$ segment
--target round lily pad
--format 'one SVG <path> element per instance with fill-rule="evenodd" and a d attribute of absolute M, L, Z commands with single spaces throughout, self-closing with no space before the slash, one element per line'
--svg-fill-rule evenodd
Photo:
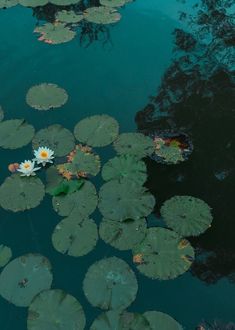
<path fill-rule="evenodd" d="M 73 134 L 67 129 L 58 124 L 54 124 L 54 125 L 49 126 L 46 128 L 40 130 L 36 133 L 32 142 L 33 146 L 33 149 L 37 149 L 41 146 L 45 146 L 49 148 L 54 151 L 56 157 L 61 157 L 66 155 L 72 150 L 73 150 L 75 144 Z"/>
<path fill-rule="evenodd" d="M 151 213 L 153 209 L 155 204 L 155 200 L 154 196 L 150 193 L 143 187 L 130 180 L 126 180 L 120 183 L 116 180 L 109 181 L 102 186 L 99 193 L 99 208 L 104 217 L 108 219 L 115 220 L 123 221 L 127 219 L 137 219 L 145 217 Z"/>
<path fill-rule="evenodd" d="M 99 7 L 91 7 L 85 10 L 84 13 L 84 17 L 87 21 L 98 24 L 108 24 L 115 23 L 121 19 L 121 15 L 120 14 L 116 9 L 107 7 L 105 6 L 101 6 Z"/>
<path fill-rule="evenodd" d="M 0 292 L 1 296 L 10 302 L 17 306 L 25 307 L 29 305 L 32 300 L 38 293 L 51 287 L 52 281 L 51 265 L 48 259 L 41 255 L 33 254 L 28 254 L 19 257 L 11 261 L 3 270 L 0 276 Z"/>
<path fill-rule="evenodd" d="M 74 4 L 79 4 L 77 3 L 81 2 L 81 0 L 50 0 L 50 4 L 51 3 L 55 5 L 62 6 L 68 6 Z"/>
<path fill-rule="evenodd" d="M 76 13 L 72 10 L 66 11 L 68 10 L 63 10 L 56 13 L 56 19 L 60 21 L 60 22 L 67 23 L 77 23 L 83 20 L 83 14 L 78 14 Z"/>
<path fill-rule="evenodd" d="M 112 220 L 107 219 L 103 219 L 100 224 L 99 231 L 100 237 L 108 244 L 120 250 L 127 250 L 132 248 L 143 240 L 146 234 L 147 229 L 147 225 L 146 220 L 144 218 L 136 220 L 127 220 L 123 222 Z"/>
<path fill-rule="evenodd" d="M 126 262 L 116 257 L 112 257 L 98 261 L 88 268 L 83 284 L 83 288 L 85 295 L 88 300 L 93 306 L 98 307 L 105 310 L 115 310 L 119 309 L 120 310 L 124 309 L 132 303 L 135 299 L 137 292 L 138 288 L 138 284 L 134 273 Z"/>
<path fill-rule="evenodd" d="M 147 230 L 147 234 L 144 240 L 137 246 L 133 250 L 133 260 L 136 264 L 139 271 L 148 277 L 155 279 L 166 280 L 175 278 L 187 271 L 190 267 L 194 259 L 194 250 L 188 241 L 182 238 L 176 233 L 170 230 L 163 228 L 156 228 L 152 227 Z"/>
<path fill-rule="evenodd" d="M 44 25 L 36 27 L 34 31 L 34 32 L 39 33 L 42 35 L 37 40 L 42 41 L 49 44 L 58 44 L 65 43 L 70 41 L 75 37 L 76 33 L 76 32 L 72 30 L 64 23 L 58 23 L 54 24 L 50 23 L 45 23 Z"/>
<path fill-rule="evenodd" d="M 123 6 L 126 2 L 125 0 L 100 0 L 100 4 L 107 7 L 119 7 Z"/>
<path fill-rule="evenodd" d="M 74 134 L 77 140 L 85 144 L 89 145 L 93 147 L 102 147 L 110 144 L 117 138 L 119 130 L 119 126 L 117 121 L 114 118 L 107 115 L 96 115 L 94 116 L 88 117 L 78 122 L 74 129 Z"/>
<path fill-rule="evenodd" d="M 18 0 L 0 0 L 0 9 L 3 8 L 9 8 L 14 6 L 18 4 Z"/>
<path fill-rule="evenodd" d="M 191 196 L 175 196 L 164 202 L 161 208 L 161 214 L 168 227 L 171 228 L 182 236 L 198 236 L 209 228 L 213 219 L 209 205 L 202 200 Z"/>
<path fill-rule="evenodd" d="M 77 257 L 85 255 L 92 251 L 96 245 L 98 238 L 98 234 L 97 227 L 95 223 L 92 219 L 86 218 L 80 218 L 77 216 L 70 216 L 70 217 L 63 219 L 55 228 L 52 235 L 52 242 L 55 249 L 59 252 L 63 254 L 67 254 L 70 256 Z"/>
<path fill-rule="evenodd" d="M 32 7 L 43 6 L 47 4 L 48 2 L 48 0 L 19 0 L 19 3 L 23 6 L 28 7 Z"/>
<path fill-rule="evenodd" d="M 85 217 L 91 214 L 95 209 L 97 205 L 98 200 L 95 187 L 91 182 L 85 181 L 83 185 L 79 190 L 75 192 L 70 194 L 53 197 L 52 201 L 54 210 L 60 215 L 63 216 L 76 215 L 81 217 Z"/>
<path fill-rule="evenodd" d="M 77 299 L 71 295 L 59 289 L 53 290 L 46 290 L 38 294 L 33 300 L 30 305 L 28 310 L 27 329 L 30 330 L 73 330 L 84 330 L 86 321 L 85 316 L 83 309 L 81 305 Z"/>
<path fill-rule="evenodd" d="M 29 106 L 38 110 L 49 110 L 51 109 L 60 107 L 66 103 L 68 99 L 68 95 L 65 90 L 58 86 L 58 85 L 50 83 L 42 83 L 42 84 L 31 87 L 28 91 L 26 97 L 26 101 Z"/>
<path fill-rule="evenodd" d="M 11 248 L 8 247 L 1 244 L 0 247 L 0 267 L 3 267 L 8 263 L 12 256 L 12 253 Z"/>
<path fill-rule="evenodd" d="M 90 328 L 90 330 L 145 330 L 153 330 L 150 327 L 149 323 L 145 316 L 142 315 L 137 313 L 132 313 L 124 311 L 123 312 L 117 311 L 108 311 L 101 314 L 95 319 Z"/>
<path fill-rule="evenodd" d="M 37 207 L 43 199 L 45 194 L 44 186 L 42 182 L 39 178 L 33 177 L 22 177 L 18 174 L 13 174 L 13 176 L 7 177 L 0 187 L 0 204 L 2 208 L 15 212 L 22 211 Z"/>
<path fill-rule="evenodd" d="M 7 120 L 0 122 L 0 147 L 4 148 L 5 149 L 15 149 L 20 148 L 28 144 L 32 139 L 34 135 L 35 131 L 33 126 L 27 123 L 26 123 L 24 119 L 14 119 L 10 120 Z"/>
<path fill-rule="evenodd" d="M 135 156 L 139 158 L 142 158 L 152 154 L 154 150 L 154 144 L 151 138 L 140 133 L 122 133 L 117 139 L 114 143 L 114 148 L 118 154 L 129 154 Z"/>
<path fill-rule="evenodd" d="M 169 315 L 158 311 L 148 311 L 143 314 L 143 315 L 149 322 L 152 330 L 160 330 L 158 329 L 165 330 L 183 330 L 183 327 L 175 320 Z"/>
<path fill-rule="evenodd" d="M 120 182 L 126 179 L 129 179 L 136 183 L 136 184 L 143 185 L 144 183 L 147 179 L 147 171 L 145 163 L 143 161 L 136 159 L 136 157 L 126 154 L 128 155 L 122 155 L 118 157 L 115 157 L 107 162 L 104 166 L 102 170 L 102 176 L 105 181 L 108 181 L 116 179 Z"/>

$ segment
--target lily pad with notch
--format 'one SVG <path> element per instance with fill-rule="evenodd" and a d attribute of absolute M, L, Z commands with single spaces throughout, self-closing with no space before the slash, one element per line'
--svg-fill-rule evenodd
<path fill-rule="evenodd" d="M 165 330 L 183 330 L 183 327 L 174 319 L 169 315 L 158 311 L 148 311 L 143 314 L 143 315 L 149 322 L 152 330 L 160 330 L 158 329 Z"/>
<path fill-rule="evenodd" d="M 121 18 L 121 14 L 115 9 L 110 7 L 102 6 L 98 6 L 100 7 L 91 7 L 85 10 L 84 13 L 84 18 L 89 22 L 97 24 L 110 24 L 118 22 Z"/>
<path fill-rule="evenodd" d="M 55 45 L 65 43 L 70 41 L 76 36 L 76 32 L 72 30 L 64 23 L 58 23 L 54 24 L 50 23 L 46 23 L 43 25 L 39 26 L 35 28 L 34 32 L 41 34 L 41 36 L 37 40 L 42 41 L 49 44 Z M 61 104 L 58 104 L 58 106 L 61 106 Z"/>
<path fill-rule="evenodd" d="M 78 23 L 84 19 L 83 14 L 78 14 L 72 10 L 61 10 L 56 13 L 56 19 L 60 21 L 60 22 L 67 23 Z"/>

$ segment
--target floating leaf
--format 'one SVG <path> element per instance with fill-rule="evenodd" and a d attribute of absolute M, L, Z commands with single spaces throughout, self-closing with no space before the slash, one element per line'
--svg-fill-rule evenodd
<path fill-rule="evenodd" d="M 144 218 L 136 220 L 127 220 L 123 222 L 112 220 L 107 219 L 103 219 L 100 224 L 99 233 L 101 238 L 108 244 L 120 250 L 127 250 L 132 248 L 143 240 L 146 234 L 147 226 L 146 222 Z"/>
<path fill-rule="evenodd" d="M 126 262 L 116 257 L 112 257 L 98 261 L 88 268 L 83 284 L 83 288 L 85 295 L 88 300 L 93 306 L 98 307 L 102 309 L 120 309 L 118 310 L 124 309 L 132 303 L 135 299 L 137 293 L 138 287 L 137 281 L 134 273 Z"/>
<path fill-rule="evenodd" d="M 161 214 L 168 227 L 171 228 L 182 236 L 198 236 L 209 228 L 211 224 L 213 218 L 211 212 L 211 208 L 203 200 L 190 196 L 175 196 L 164 202 L 161 208 Z"/>
<path fill-rule="evenodd" d="M 20 148 L 28 144 L 32 139 L 34 135 L 35 131 L 33 126 L 29 124 L 23 119 L 13 119 L 11 120 L 7 120 L 0 122 L 0 147 L 1 147 L 5 149 L 15 149 Z"/>
<path fill-rule="evenodd" d="M 63 10 L 56 13 L 56 19 L 60 21 L 60 22 L 67 23 L 77 23 L 83 20 L 83 14 L 78 14 L 73 11 L 74 10 L 66 11 L 68 10 Z"/>
<path fill-rule="evenodd" d="M 34 149 L 38 149 L 41 146 L 45 146 L 53 150 L 55 154 L 56 157 L 61 157 L 67 155 L 74 147 L 74 138 L 72 133 L 67 129 L 58 124 L 54 124 L 38 131 L 35 135 L 35 136 L 32 142 L 33 146 Z"/>
<path fill-rule="evenodd" d="M 82 307 L 78 300 L 71 295 L 61 290 L 57 289 L 55 290 L 47 290 L 40 293 L 34 298 L 30 305 L 28 310 L 27 329 L 30 330 L 72 330 L 84 330 L 86 321 L 84 312 Z"/>
<path fill-rule="evenodd" d="M 97 205 L 97 196 L 95 188 L 93 184 L 86 180 L 82 187 L 77 191 L 71 194 L 53 197 L 52 201 L 54 210 L 60 215 L 63 216 L 76 215 L 81 217 L 85 217 L 91 214 L 95 209 Z"/>
<path fill-rule="evenodd" d="M 48 2 L 48 0 L 19 0 L 19 3 L 23 6 L 28 7 L 32 7 L 43 6 L 47 4 Z"/>
<path fill-rule="evenodd" d="M 129 154 L 136 157 L 141 158 L 145 157 L 152 154 L 154 150 L 154 146 L 153 142 L 151 138 L 140 133 L 122 133 L 117 139 L 114 143 L 114 148 L 118 154 Z"/>
<path fill-rule="evenodd" d="M 10 302 L 17 306 L 25 307 L 29 305 L 32 300 L 38 293 L 51 287 L 52 279 L 51 267 L 50 263 L 48 259 L 41 255 L 33 254 L 28 254 L 17 258 L 11 261 L 3 270 L 0 276 L 0 292 L 1 296 Z"/>
<path fill-rule="evenodd" d="M 88 117 L 78 122 L 74 129 L 74 134 L 77 140 L 85 144 L 89 145 L 93 147 L 102 147 L 111 144 L 115 140 L 118 135 L 119 127 L 118 122 L 114 118 L 107 115 L 96 115 L 94 116 Z"/>
<path fill-rule="evenodd" d="M 112 180 L 104 184 L 101 188 L 99 194 L 99 208 L 104 217 L 108 219 L 115 220 L 123 221 L 127 219 L 137 219 L 145 217 L 151 213 L 153 209 L 155 204 L 155 200 L 153 195 L 152 195 L 143 187 L 130 180 L 126 180 L 120 183 L 116 180 Z"/>
<path fill-rule="evenodd" d="M 70 41 L 75 37 L 76 33 L 77 32 L 72 31 L 65 23 L 58 23 L 54 24 L 50 23 L 45 23 L 44 25 L 36 27 L 34 31 L 34 32 L 39 33 L 42 35 L 37 40 L 42 41 L 49 44 L 58 44 L 65 43 Z"/>
<path fill-rule="evenodd" d="M 55 5 L 62 6 L 67 6 L 75 4 L 79 4 L 77 3 L 81 2 L 81 0 L 50 0 L 50 4 L 51 3 Z"/>
<path fill-rule="evenodd" d="M 84 13 L 84 17 L 87 21 L 98 24 L 108 24 L 115 23 L 121 19 L 121 16 L 116 9 L 112 8 L 110 8 L 103 6 L 99 6 L 101 7 L 91 7 L 85 10 Z"/>
<path fill-rule="evenodd" d="M 152 330 L 160 330 L 158 329 L 165 330 L 183 330 L 183 327 L 175 320 L 170 316 L 167 314 L 157 311 L 148 311 L 143 314 L 143 315 L 149 322 Z"/>
<path fill-rule="evenodd" d="M 26 101 L 29 106 L 38 110 L 49 110 L 53 108 L 57 108 L 60 107 L 66 103 L 68 99 L 68 96 L 65 90 L 61 88 L 55 84 L 49 83 L 41 83 L 43 84 L 36 85 L 30 88 L 27 93 L 26 97 Z"/>
<path fill-rule="evenodd" d="M 98 238 L 98 234 L 97 227 L 95 223 L 92 219 L 86 218 L 81 218 L 77 216 L 70 216 L 70 217 L 63 219 L 55 228 L 52 235 L 52 242 L 55 249 L 59 252 L 63 254 L 67 254 L 70 256 L 77 257 L 85 255 L 92 251 L 96 245 Z"/>
<path fill-rule="evenodd" d="M 142 315 L 140 314 L 127 312 L 125 311 L 122 312 L 118 311 L 107 311 L 98 316 L 92 324 L 90 328 L 90 330 L 141 330 L 153 330 L 150 327 L 148 320 Z M 170 327 L 169 330 L 171 330 Z"/>
<path fill-rule="evenodd" d="M 120 7 L 124 5 L 126 3 L 125 0 L 100 0 L 100 4 L 107 7 Z"/>
<path fill-rule="evenodd" d="M 1 244 L 0 247 L 0 267 L 3 267 L 8 263 L 12 256 L 12 252 L 10 248 Z"/>
<path fill-rule="evenodd" d="M 18 0 L 0 0 L 0 9 L 3 8 L 7 8 L 12 7 L 18 4 Z"/>
<path fill-rule="evenodd" d="M 144 183 L 147 179 L 147 172 L 145 163 L 143 161 L 136 159 L 136 157 L 126 154 L 128 155 L 123 155 L 109 160 L 104 166 L 102 170 L 102 176 L 105 181 L 116 180 L 120 182 L 126 179 L 129 179 L 137 184 L 141 185 L 145 184 Z"/>
<path fill-rule="evenodd" d="M 2 185 L 0 187 L 0 203 L 1 207 L 7 210 L 10 210 L 14 212 L 22 211 L 37 207 L 43 199 L 45 193 L 44 186 L 42 182 L 39 178 L 33 177 L 22 177 L 18 174 L 14 174 L 11 176 L 6 178 Z"/>
<path fill-rule="evenodd" d="M 162 228 L 152 228 L 147 229 L 147 234 L 144 240 L 137 246 L 133 250 L 133 260 L 137 265 L 138 270 L 148 277 L 155 279 L 166 280 L 175 278 L 188 270 L 194 258 L 194 250 L 188 241 L 184 240 L 176 233 L 170 230 Z"/>

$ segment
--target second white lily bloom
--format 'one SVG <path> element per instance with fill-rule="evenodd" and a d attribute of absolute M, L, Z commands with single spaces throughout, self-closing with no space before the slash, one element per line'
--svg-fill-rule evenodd
<path fill-rule="evenodd" d="M 34 154 L 35 158 L 33 160 L 37 162 L 37 164 L 42 164 L 44 167 L 46 164 L 47 163 L 53 163 L 54 155 L 54 151 L 50 149 L 47 147 L 39 147 L 38 150 L 34 150 Z"/>

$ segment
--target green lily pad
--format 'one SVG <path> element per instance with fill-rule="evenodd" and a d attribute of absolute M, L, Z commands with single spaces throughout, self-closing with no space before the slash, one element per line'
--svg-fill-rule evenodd
<path fill-rule="evenodd" d="M 95 319 L 90 328 L 90 330 L 145 330 L 153 330 L 151 329 L 148 321 L 143 315 L 136 313 L 132 313 L 124 311 L 123 312 L 117 311 L 108 311 L 101 314 Z"/>
<path fill-rule="evenodd" d="M 12 253 L 11 248 L 8 247 L 1 244 L 0 247 L 0 267 L 3 267 L 8 263 L 12 256 Z"/>
<path fill-rule="evenodd" d="M 84 330 L 86 322 L 85 315 L 83 309 L 81 305 L 77 299 L 71 295 L 61 290 L 57 289 L 55 290 L 47 290 L 40 293 L 34 298 L 30 305 L 28 310 L 27 329 L 30 330 Z"/>
<path fill-rule="evenodd" d="M 167 164 L 176 164 L 185 160 L 183 156 L 183 152 L 178 144 L 166 144 L 165 140 L 161 138 L 155 138 L 154 141 L 155 148 L 154 153 L 155 157 L 159 157 L 159 161 L 160 161 Z"/>
<path fill-rule="evenodd" d="M 165 330 L 183 330 L 183 327 L 175 320 L 169 315 L 158 311 L 148 311 L 143 314 L 149 322 L 152 330 L 160 330 L 158 329 Z"/>
<path fill-rule="evenodd" d="M 60 21 L 60 22 L 67 23 L 77 23 L 84 19 L 83 14 L 78 14 L 76 13 L 72 10 L 66 11 L 68 10 L 63 10 L 56 13 L 56 19 Z"/>
<path fill-rule="evenodd" d="M 43 6 L 47 4 L 48 2 L 48 0 L 19 0 L 19 3 L 23 6 L 28 7 L 32 7 Z"/>
<path fill-rule="evenodd" d="M 125 5 L 126 1 L 124 0 L 100 0 L 100 4 L 107 7 L 120 7 L 124 5 Z"/>
<path fill-rule="evenodd" d="M 77 140 L 85 144 L 89 145 L 93 147 L 101 147 L 106 146 L 110 144 L 117 138 L 119 130 L 119 126 L 117 121 L 114 118 L 107 115 L 96 115 L 94 116 L 88 117 L 84 119 L 77 123 L 74 129 L 74 134 Z"/>
<path fill-rule="evenodd" d="M 13 174 L 13 176 L 7 177 L 0 187 L 0 204 L 2 208 L 15 212 L 22 211 L 37 207 L 43 199 L 45 194 L 44 186 L 42 182 L 39 178 L 33 177 L 22 177 L 18 174 Z"/>
<path fill-rule="evenodd" d="M 51 3 L 55 5 L 62 6 L 67 6 L 75 4 L 79 4 L 77 3 L 81 2 L 81 0 L 50 0 L 50 4 Z"/>
<path fill-rule="evenodd" d="M 0 276 L 0 292 L 1 296 L 10 302 L 17 306 L 25 307 L 29 305 L 32 300 L 38 293 L 51 287 L 52 281 L 51 265 L 48 259 L 41 255 L 33 254 L 28 254 L 19 257 L 11 261 L 3 270 Z"/>
<path fill-rule="evenodd" d="M 79 190 L 75 192 L 70 194 L 53 197 L 52 201 L 54 210 L 60 215 L 63 216 L 76 215 L 81 217 L 85 217 L 91 214 L 95 209 L 97 205 L 98 200 L 95 187 L 91 182 L 85 181 L 84 185 Z"/>
<path fill-rule="evenodd" d="M 121 16 L 119 12 L 116 9 L 103 6 L 99 6 L 101 7 L 91 7 L 85 10 L 84 13 L 84 17 L 87 21 L 98 24 L 110 24 L 118 22 L 121 18 Z"/>
<path fill-rule="evenodd" d="M 43 84 L 36 85 L 30 88 L 27 93 L 26 97 L 26 101 L 29 106 L 38 110 L 49 110 L 51 109 L 60 107 L 66 103 L 68 99 L 68 95 L 65 90 L 58 86 L 58 85 L 50 83 L 41 83 Z"/>
<path fill-rule="evenodd" d="M 85 255 L 92 251 L 96 245 L 98 238 L 98 234 L 97 227 L 95 223 L 92 219 L 86 218 L 80 218 L 77 216 L 70 216 L 70 217 L 63 219 L 55 228 L 52 235 L 52 242 L 55 249 L 62 254 L 66 254 L 70 256 L 77 257 Z"/>
<path fill-rule="evenodd" d="M 58 124 L 54 124 L 38 131 L 35 135 L 32 142 L 33 148 L 33 149 L 37 149 L 41 146 L 45 146 L 53 150 L 55 154 L 56 157 L 61 157 L 66 155 L 72 150 L 73 150 L 75 144 L 73 134 L 67 129 Z"/>
<path fill-rule="evenodd" d="M 99 193 L 99 203 L 98 207 L 103 216 L 108 219 L 115 220 L 123 221 L 127 219 L 137 219 L 145 217 L 151 213 L 154 207 L 155 203 L 155 198 L 143 187 L 130 180 L 126 180 L 120 183 L 116 180 L 109 181 L 102 186 Z"/>
<path fill-rule="evenodd" d="M 161 208 L 161 214 L 168 227 L 172 228 L 175 231 L 183 237 L 186 236 L 197 236 L 206 231 L 210 227 L 213 218 L 211 212 L 211 208 L 203 200 L 190 196 L 175 196 L 164 202 Z"/>
<path fill-rule="evenodd" d="M 23 119 L 13 119 L 11 120 L 7 120 L 0 122 L 0 147 L 1 147 L 5 149 L 15 149 L 20 148 L 28 144 L 32 139 L 34 135 L 35 131 L 33 126 L 29 124 Z"/>
<path fill-rule="evenodd" d="M 18 4 L 18 0 L 0 0 L 0 9 L 3 8 L 9 8 L 14 6 Z"/>
<path fill-rule="evenodd" d="M 141 158 L 148 156 L 152 154 L 154 150 L 154 144 L 151 138 L 140 133 L 122 133 L 117 139 L 114 143 L 114 148 L 118 154 L 129 154 L 136 157 Z"/>
<path fill-rule="evenodd" d="M 37 39 L 46 43 L 55 45 L 58 44 L 65 43 L 70 41 L 75 37 L 76 33 L 76 32 L 72 30 L 64 23 L 58 23 L 54 24 L 50 23 L 45 23 L 44 25 L 36 27 L 34 31 L 34 32 L 39 33 L 42 35 Z"/>
<path fill-rule="evenodd" d="M 135 300 L 138 289 L 138 284 L 134 273 L 126 262 L 116 257 L 112 257 L 98 261 L 88 268 L 83 284 L 83 288 L 85 295 L 88 300 L 93 306 L 98 307 L 105 310 L 109 309 L 112 310 L 120 310 L 124 309 L 128 306 Z"/>
<path fill-rule="evenodd" d="M 144 183 L 147 179 L 147 171 L 145 163 L 143 161 L 136 159 L 136 157 L 126 154 L 128 155 L 123 155 L 109 160 L 104 166 L 102 170 L 102 176 L 105 181 L 116 180 L 120 182 L 124 180 L 129 179 L 137 184 L 141 185 L 145 184 Z"/>
<path fill-rule="evenodd" d="M 108 244 L 120 250 L 127 250 L 132 248 L 143 240 L 146 234 L 147 229 L 147 225 L 146 220 L 144 218 L 136 220 L 127 220 L 123 222 L 112 220 L 107 219 L 103 219 L 100 224 L 99 231 L 100 237 Z"/>
<path fill-rule="evenodd" d="M 183 239 L 176 233 L 170 230 L 163 228 L 156 228 L 152 227 L 147 230 L 147 234 L 144 240 L 137 246 L 133 250 L 133 261 L 136 262 L 138 270 L 146 276 L 155 279 L 166 280 L 175 278 L 187 271 L 190 267 L 194 259 L 194 250 L 187 240 Z"/>

